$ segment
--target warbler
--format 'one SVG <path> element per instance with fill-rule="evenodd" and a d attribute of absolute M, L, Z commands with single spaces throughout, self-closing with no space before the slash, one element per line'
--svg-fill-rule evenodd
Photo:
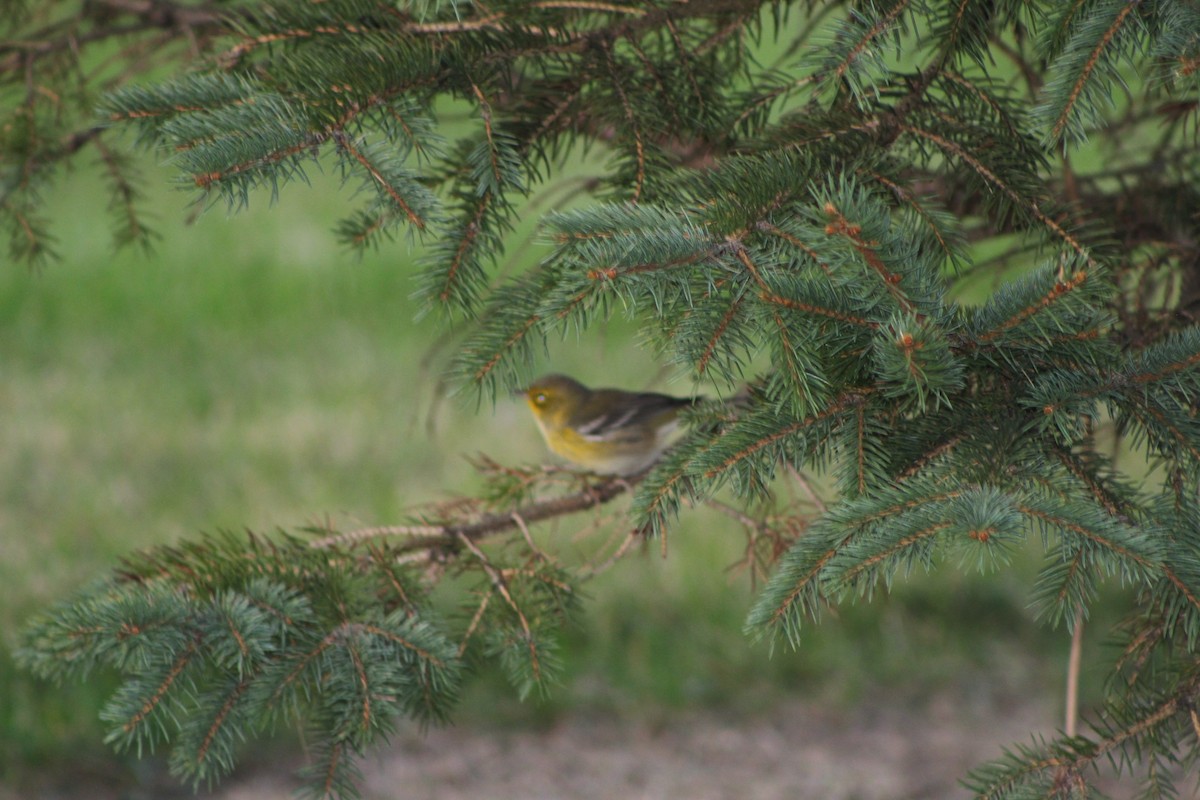
<path fill-rule="evenodd" d="M 523 393 L 549 449 L 565 459 L 597 474 L 627 476 L 639 473 L 653 464 L 681 436 L 679 412 L 700 398 L 681 398 L 650 392 L 637 393 L 608 388 L 592 390 L 568 376 L 552 374 L 537 378 Z"/>

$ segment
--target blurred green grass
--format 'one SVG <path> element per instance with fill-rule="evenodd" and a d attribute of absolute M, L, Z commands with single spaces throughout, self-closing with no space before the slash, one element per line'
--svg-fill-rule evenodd
<path fill-rule="evenodd" d="M 163 239 L 152 255 L 111 250 L 98 187 L 81 177 L 51 201 L 64 238 L 61 261 L 33 274 L 11 264 L 0 272 L 0 542 L 0 626 L 0 777 L 17 782 L 58 765 L 134 775 L 130 762 L 107 753 L 97 712 L 114 685 L 110 677 L 58 688 L 41 684 L 13 667 L 11 652 L 24 620 L 112 569 L 127 552 L 219 529 L 268 531 L 331 521 L 344 526 L 394 523 L 412 505 L 470 492 L 478 484 L 465 457 L 480 450 L 511 464 L 545 460 L 541 443 L 523 407 L 504 399 L 481 409 L 440 396 L 436 386 L 455 341 L 432 317 L 415 323 L 414 254 L 403 242 L 358 260 L 338 249 L 330 228 L 349 200 L 332 179 L 314 176 L 314 188 L 291 187 L 274 208 L 256 198 L 250 210 L 231 216 L 216 208 L 184 226 L 187 197 L 164 188 L 152 189 Z M 588 584 L 584 617 L 564 634 L 563 685 L 547 697 L 519 704 L 497 674 L 484 670 L 464 698 L 462 721 L 500 718 L 534 724 L 581 707 L 645 716 L 703 704 L 742 714 L 770 709 L 782 692 L 818 693 L 840 703 L 885 687 L 904 687 L 914 697 L 960 683 L 964 692 L 1049 694 L 1060 682 L 1068 636 L 1034 626 L 1026 607 L 1035 553 L 1021 555 L 1017 568 L 986 579 L 947 570 L 901 583 L 893 596 L 832 612 L 796 652 L 752 644 L 740 630 L 753 593 L 745 576 L 727 569 L 740 558 L 744 535 L 726 518 L 704 509 L 685 513 L 664 560 L 655 542 Z M 630 322 L 615 320 L 554 348 L 545 366 L 593 382 L 687 392 L 684 382 L 667 383 Z M 568 563 L 590 549 L 573 541 L 568 520 L 537 534 L 547 548 Z M 154 171 L 149 182 L 165 187 L 168 175 Z"/>

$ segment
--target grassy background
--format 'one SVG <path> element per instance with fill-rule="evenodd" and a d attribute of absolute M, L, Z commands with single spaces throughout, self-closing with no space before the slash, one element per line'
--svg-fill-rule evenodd
<path fill-rule="evenodd" d="M 233 217 L 216 208 L 188 227 L 185 196 L 160 187 L 152 199 L 164 237 L 152 254 L 111 250 L 98 187 L 80 177 L 51 202 L 63 238 L 62 261 L 34 274 L 12 264 L 0 271 L 0 583 L 0 779 L 16 787 L 63 766 L 133 784 L 144 778 L 141 767 L 104 749 L 97 712 L 115 683 L 104 675 L 82 686 L 49 687 L 16 670 L 10 656 L 24 619 L 112 569 L 128 551 L 219 529 L 273 530 L 331 519 L 342 525 L 387 524 L 415 504 L 470 492 L 477 483 L 464 457 L 480 450 L 509 463 L 540 462 L 546 455 L 524 407 L 506 400 L 479 410 L 438 396 L 435 385 L 447 361 L 446 330 L 431 318 L 415 322 L 414 255 L 403 242 L 359 261 L 339 250 L 329 229 L 350 200 L 329 178 L 289 189 L 275 209 L 262 201 Z M 678 707 L 715 706 L 735 714 L 768 710 L 784 692 L 818 693 L 840 703 L 886 687 L 913 699 L 951 685 L 973 693 L 1031 693 L 1056 705 L 1067 643 L 1065 632 L 1038 629 L 1025 609 L 1036 553 L 1025 554 L 1014 569 L 986 579 L 948 569 L 929 577 L 917 574 L 890 597 L 840 610 L 815 627 L 797 653 L 751 645 L 740 630 L 753 595 L 744 575 L 726 571 L 740 557 L 743 534 L 724 517 L 703 510 L 687 513 L 664 561 L 652 545 L 587 586 L 591 601 L 581 624 L 565 635 L 564 684 L 548 697 L 518 703 L 498 675 L 481 674 L 463 702 L 463 722 L 495 718 L 535 724 L 579 708 L 665 717 Z M 616 320 L 552 351 L 544 366 L 591 381 L 686 392 L 686 383 L 663 380 L 650 354 L 638 348 L 635 327 Z M 598 545 L 575 542 L 568 522 L 538 535 L 567 562 Z M 1101 659 L 1098 642 L 1089 640 L 1087 664 Z M 166 172 L 150 172 L 150 183 L 167 184 Z"/>

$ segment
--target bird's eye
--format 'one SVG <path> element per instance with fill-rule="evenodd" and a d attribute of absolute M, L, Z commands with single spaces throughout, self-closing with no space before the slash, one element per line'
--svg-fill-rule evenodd
<path fill-rule="evenodd" d="M 534 397 L 534 402 L 539 405 L 544 405 L 547 399 L 547 395 L 543 392 L 538 392 Z"/>

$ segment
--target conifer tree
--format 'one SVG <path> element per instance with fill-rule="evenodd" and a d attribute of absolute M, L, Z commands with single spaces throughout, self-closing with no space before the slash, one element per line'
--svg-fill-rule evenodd
<path fill-rule="evenodd" d="M 352 0 L 194 3 L 147 0 L 36 4 L 5 0 L 0 65 L 4 103 L 0 206 L 13 258 L 38 262 L 53 254 L 53 228 L 38 212 L 39 198 L 81 152 L 96 151 L 113 187 L 118 239 L 145 238 L 121 132 L 166 155 L 203 202 L 248 203 L 260 189 L 280 192 L 318 163 L 333 164 L 364 198 L 335 228 L 349 248 L 386 247 L 402 232 L 427 246 L 416 278 L 429 309 L 473 325 L 453 364 L 458 384 L 488 397 L 526 382 L 533 356 L 548 340 L 624 312 L 637 317 L 663 361 L 728 395 L 750 383 L 745 404 L 697 406 L 688 437 L 640 480 L 599 482 L 564 496 L 548 496 L 537 473 L 492 465 L 492 494 L 475 504 L 381 530 L 202 538 L 132 557 L 104 583 L 41 615 L 25 632 L 22 659 L 34 672 L 57 680 L 109 668 L 125 678 L 104 712 L 114 746 L 139 750 L 167 741 L 180 779 L 208 783 L 232 770 L 236 743 L 279 719 L 301 719 L 316 746 L 305 782 L 315 796 L 355 796 L 355 758 L 403 717 L 437 721 L 452 711 L 468 656 L 498 659 L 522 694 L 554 676 L 556 631 L 578 605 L 577 574 L 520 546 L 525 527 L 631 494 L 631 536 L 666 538 L 680 513 L 726 489 L 749 504 L 790 474 L 826 476 L 838 492 L 822 513 L 762 522 L 761 557 L 778 561 L 746 620 L 749 635 L 797 645 L 822 606 L 870 596 L 915 567 L 999 570 L 1029 540 L 1041 541 L 1045 562 L 1029 596 L 1042 622 L 1076 631 L 1104 580 L 1133 585 L 1139 597 L 1102 713 L 1087 732 L 1016 748 L 968 777 L 979 797 L 1084 797 L 1101 762 L 1142 775 L 1148 797 L 1174 797 L 1168 764 L 1197 759 L 1200 697 L 1200 333 L 1193 320 L 1200 294 L 1200 4 L 1192 0 L 893 0 L 768 2 L 761 0 Z M 601 170 L 582 209 L 543 215 L 552 253 L 524 275 L 497 280 L 497 268 L 534 185 L 554 180 L 585 152 Z M 481 602 L 463 621 L 439 616 L 428 598 L 446 573 L 475 582 Z M 1115 455 L 1142 452 L 1154 468 L 1133 473 Z M 994 287 L 965 302 L 965 286 Z M 448 115 L 471 120 L 451 134 Z"/>

